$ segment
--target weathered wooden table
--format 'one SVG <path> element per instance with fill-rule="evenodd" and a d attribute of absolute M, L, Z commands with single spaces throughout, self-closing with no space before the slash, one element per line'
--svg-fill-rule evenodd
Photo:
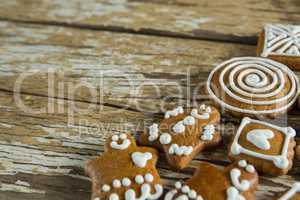
<path fill-rule="evenodd" d="M 109 0 L 40 0 L 0 0 L 0 188 L 0 200 L 34 199 L 77 200 L 90 199 L 91 184 L 83 172 L 84 162 L 103 152 L 103 144 L 108 136 L 115 132 L 142 131 L 146 125 L 161 118 L 163 110 L 178 104 L 190 104 L 210 101 L 203 93 L 203 85 L 210 70 L 217 64 L 226 59 L 236 56 L 255 56 L 255 47 L 258 33 L 265 23 L 300 23 L 300 4 L 298 0 L 245 0 L 241 1 L 231 0 Z M 216 150 L 199 155 L 189 168 L 180 173 L 171 171 L 162 159 L 158 164 L 164 183 L 169 186 L 175 181 L 190 177 L 197 163 L 204 160 L 220 165 L 228 164 L 226 150 L 229 138 L 240 121 L 223 115 L 223 125 L 224 144 Z M 261 176 L 256 199 L 267 199 L 291 185 L 299 176 L 300 161 L 295 161 L 293 170 L 287 176 L 273 177 Z M 288 115 L 288 124 L 300 130 L 300 111 L 295 109 Z"/>

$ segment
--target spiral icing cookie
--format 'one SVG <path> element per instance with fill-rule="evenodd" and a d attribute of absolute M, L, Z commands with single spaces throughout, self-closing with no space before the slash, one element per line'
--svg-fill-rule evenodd
<path fill-rule="evenodd" d="M 175 188 L 169 191 L 165 196 L 165 200 L 255 200 L 254 192 L 257 186 L 258 182 L 258 176 L 255 169 L 252 165 L 248 164 L 246 160 L 240 160 L 240 161 L 229 166 L 225 168 L 221 168 L 211 164 L 207 163 L 201 163 L 198 168 L 194 176 L 190 179 L 184 184 L 180 182 L 175 182 Z"/>
<path fill-rule="evenodd" d="M 237 117 L 260 117 L 273 118 L 288 111 L 293 105 L 297 99 L 299 92 L 299 82 L 297 76 L 286 66 L 270 59 L 253 57 L 239 57 L 228 60 L 222 63 L 213 69 L 208 78 L 207 85 L 207 90 L 210 95 L 216 104 L 221 107 L 227 112 Z"/>
<path fill-rule="evenodd" d="M 234 161 L 244 159 L 248 162 L 255 166 L 257 170 L 266 174 L 274 175 L 278 175 L 287 174 L 290 169 L 292 168 L 294 155 L 294 148 L 296 144 L 294 139 L 296 132 L 293 128 L 289 127 L 281 127 L 262 121 L 248 118 L 244 118 L 241 123 L 236 133 L 233 138 L 229 151 L 229 158 Z"/>
<path fill-rule="evenodd" d="M 122 134 L 120 135 L 115 135 L 110 138 L 107 144 L 105 153 L 94 160 L 88 162 L 85 169 L 86 173 L 92 178 L 92 200 L 144 200 L 149 199 L 153 200 L 158 199 L 163 195 L 163 188 L 160 182 L 160 178 L 155 166 L 158 157 L 157 152 L 155 149 L 144 147 L 138 147 L 135 141 L 130 134 Z"/>
<path fill-rule="evenodd" d="M 154 124 L 149 127 L 148 130 L 140 135 L 139 140 L 142 145 L 147 145 L 155 147 L 161 150 L 165 153 L 168 162 L 170 166 L 177 170 L 180 170 L 186 167 L 195 156 L 201 151 L 208 148 L 215 147 L 221 140 L 221 136 L 216 127 L 220 120 L 220 115 L 217 109 L 213 107 L 205 105 L 201 105 L 198 109 L 189 109 L 185 110 L 181 107 L 178 107 L 165 113 L 165 119 L 162 120 L 160 124 Z"/>
<path fill-rule="evenodd" d="M 292 69 L 300 70 L 300 26 L 294 25 L 271 24 L 267 24 L 264 28 L 259 37 L 257 51 L 257 56 L 266 57 L 277 61 L 286 65 Z"/>

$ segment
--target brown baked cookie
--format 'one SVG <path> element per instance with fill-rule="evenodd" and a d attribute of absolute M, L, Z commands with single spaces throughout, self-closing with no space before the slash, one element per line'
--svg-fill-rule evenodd
<path fill-rule="evenodd" d="M 177 170 L 180 170 L 186 167 L 197 154 L 204 149 L 216 146 L 221 140 L 221 134 L 215 129 L 220 120 L 220 115 L 217 109 L 210 106 L 202 105 L 197 109 L 192 109 L 184 110 L 181 106 L 165 113 L 165 119 L 162 120 L 160 124 L 154 124 L 144 133 L 140 135 L 139 142 L 143 145 L 148 145 L 153 146 L 161 150 L 165 153 L 167 160 L 171 167 Z"/>
<path fill-rule="evenodd" d="M 199 166 L 197 171 L 193 177 L 187 181 L 184 185 L 179 182 L 175 182 L 175 189 L 169 191 L 165 196 L 165 200 L 255 200 L 254 192 L 258 183 L 258 176 L 253 166 L 248 164 L 244 159 L 225 168 L 221 168 L 211 164 L 207 163 L 201 163 Z"/>
<path fill-rule="evenodd" d="M 92 200 L 134 200 L 138 199 L 142 200 L 151 199 L 159 199 L 163 193 L 163 188 L 160 182 L 160 177 L 155 167 L 158 157 L 157 151 L 154 149 L 146 147 L 138 147 L 133 137 L 129 134 L 123 134 L 119 135 L 113 135 L 107 143 L 105 153 L 95 159 L 88 162 L 85 169 L 86 173 L 92 178 Z"/>
<path fill-rule="evenodd" d="M 230 146 L 229 153 L 229 158 L 233 161 L 243 159 L 255 166 L 256 169 L 266 174 L 275 175 L 279 175 L 286 174 L 292 167 L 294 155 L 294 148 L 296 144 L 294 138 L 296 134 L 295 130 L 290 127 L 281 127 L 265 122 L 248 118 L 244 118 L 241 123 L 236 133 Z"/>
<path fill-rule="evenodd" d="M 293 69 L 300 70 L 300 26 L 293 25 L 271 24 L 267 24 L 264 28 L 259 37 L 257 49 L 257 56 L 266 57 L 284 64 Z"/>
<path fill-rule="evenodd" d="M 222 63 L 213 69 L 208 77 L 207 86 L 207 91 L 217 105 L 230 114 L 240 118 L 243 117 L 251 117 L 256 118 L 261 117 L 268 118 L 272 118 L 285 113 L 291 108 L 296 101 L 300 90 L 298 78 L 287 66 L 272 60 L 266 58 L 250 57 L 239 57 L 237 58 L 233 58 Z"/>
<path fill-rule="evenodd" d="M 275 198 L 278 200 L 300 200 L 300 182 L 297 182 L 293 184 L 291 188 L 284 193 L 280 198 Z"/>

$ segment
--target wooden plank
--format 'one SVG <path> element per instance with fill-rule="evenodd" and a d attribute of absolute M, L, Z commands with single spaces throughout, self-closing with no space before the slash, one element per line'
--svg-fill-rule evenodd
<path fill-rule="evenodd" d="M 80 112 L 74 113 L 72 122 L 69 121 L 68 112 L 63 113 L 29 114 L 23 111 L 13 102 L 14 98 L 10 93 L 0 92 L 0 100 L 1 104 L 0 111 L 0 173 L 1 185 L 0 190 L 1 195 L 6 195 L 12 199 L 17 199 L 22 197 L 24 199 L 50 199 L 54 197 L 59 200 L 62 199 L 87 199 L 90 194 L 90 183 L 84 175 L 83 170 L 84 163 L 88 160 L 103 152 L 103 146 L 106 138 L 113 133 L 132 130 L 136 127 L 145 128 L 141 125 L 145 121 L 153 120 L 153 118 L 144 114 L 132 111 L 123 110 L 118 116 L 111 111 L 119 109 L 107 107 L 100 111 L 96 108 L 89 113 L 84 114 Z M 176 181 L 185 179 L 191 176 L 199 161 L 207 161 L 221 165 L 225 165 L 229 162 L 226 156 L 226 150 L 230 137 L 237 125 L 228 121 L 222 129 L 222 135 L 225 137 L 224 144 L 214 151 L 202 153 L 194 160 L 189 168 L 180 173 L 171 171 L 162 158 L 158 165 L 164 183 L 168 187 Z M 261 176 L 259 189 L 257 193 L 258 199 L 267 199 L 271 196 L 283 190 L 295 180 L 292 176 L 298 173 L 300 164 L 297 160 L 292 171 L 288 175 L 273 178 L 269 177 Z M 36 108 L 44 108 L 48 103 L 48 98 L 29 95 L 22 95 L 25 104 L 35 105 Z M 93 128 L 100 124 L 105 128 L 98 132 Z M 82 132 L 83 129 L 87 129 L 94 130 L 94 132 Z M 122 126 L 116 126 L 123 123 L 123 119 L 127 120 Z M 87 103 L 79 103 L 83 108 Z M 67 100 L 64 106 L 68 106 Z M 84 120 L 90 123 L 86 123 L 82 120 Z"/>
<path fill-rule="evenodd" d="M 135 33 L 195 38 L 248 43 L 255 44 L 257 34 L 265 23 L 298 23 L 300 19 L 300 4 L 294 0 L 282 0 L 278 1 L 268 0 L 263 1 L 257 0 L 245 0 L 241 1 L 229 0 L 225 1 L 197 0 L 157 0 L 153 1 L 145 0 L 141 1 L 131 0 L 89 0 L 85 1 L 77 0 L 68 1 L 52 0 L 44 0 L 40 1 L 32 0 L 2 0 L 0 6 L 0 18 L 5 19 L 35 23 L 42 23 L 71 26 L 101 30 L 106 30 Z"/>
<path fill-rule="evenodd" d="M 2 45 L 0 56 L 0 89 L 7 91 L 18 91 L 16 81 L 21 83 L 20 91 L 23 93 L 55 97 L 61 99 L 75 99 L 79 101 L 91 102 L 122 107 L 147 112 L 161 112 L 161 106 L 166 102 L 179 103 L 188 99 L 190 94 L 201 92 L 201 87 L 205 82 L 210 69 L 218 63 L 233 56 L 254 55 L 255 51 L 254 46 L 225 43 L 156 37 L 93 31 L 42 25 L 31 25 L 19 23 L 0 22 L 0 41 Z M 204 95 L 199 96 L 194 95 L 199 99 L 208 97 Z M 91 91 L 96 97 L 92 98 Z M 49 84 L 53 85 L 48 89 Z"/>

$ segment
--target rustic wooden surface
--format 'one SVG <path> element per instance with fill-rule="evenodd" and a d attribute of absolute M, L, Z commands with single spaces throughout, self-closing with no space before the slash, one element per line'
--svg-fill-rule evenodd
<path fill-rule="evenodd" d="M 89 199 L 91 186 L 89 180 L 83 173 L 84 162 L 103 152 L 103 144 L 108 136 L 117 132 L 142 131 L 146 125 L 161 118 L 163 110 L 178 104 L 190 104 L 204 102 L 209 102 L 209 97 L 205 96 L 199 84 L 205 81 L 210 70 L 217 64 L 230 57 L 255 55 L 255 47 L 257 35 L 264 23 L 272 22 L 297 23 L 300 19 L 300 3 L 296 0 L 273 1 L 269 0 L 228 1 L 192 0 L 108 0 L 98 1 L 94 0 L 80 1 L 45 0 L 41 1 L 25 0 L 2 0 L 0 4 L 0 175 L 0 198 L 5 200 L 32 199 L 80 200 Z M 228 116 L 223 116 L 223 126 L 224 144 L 215 151 L 203 153 L 196 158 L 189 168 L 180 173 L 171 171 L 162 159 L 158 165 L 164 182 L 168 187 L 175 181 L 185 179 L 191 176 L 195 167 L 199 161 L 207 161 L 220 165 L 229 164 L 226 154 L 228 141 L 239 121 Z M 299 178 L 300 161 L 295 160 L 293 169 L 287 176 L 273 177 L 261 176 L 256 199 L 269 199 L 286 188 Z M 300 114 L 299 109 L 295 109 L 288 115 L 288 124 L 300 130 L 299 118 Z M 78 88 L 74 94 L 70 94 L 73 86 L 88 85 L 94 91 L 95 99 L 86 88 Z M 16 99 L 19 98 L 31 111 L 21 109 Z M 20 88 L 16 87 L 25 73 L 26 77 Z M 54 86 L 49 89 L 49 80 L 53 80 Z M 86 109 L 90 107 L 89 113 L 77 109 Z M 70 109 L 76 106 L 77 112 Z"/>

